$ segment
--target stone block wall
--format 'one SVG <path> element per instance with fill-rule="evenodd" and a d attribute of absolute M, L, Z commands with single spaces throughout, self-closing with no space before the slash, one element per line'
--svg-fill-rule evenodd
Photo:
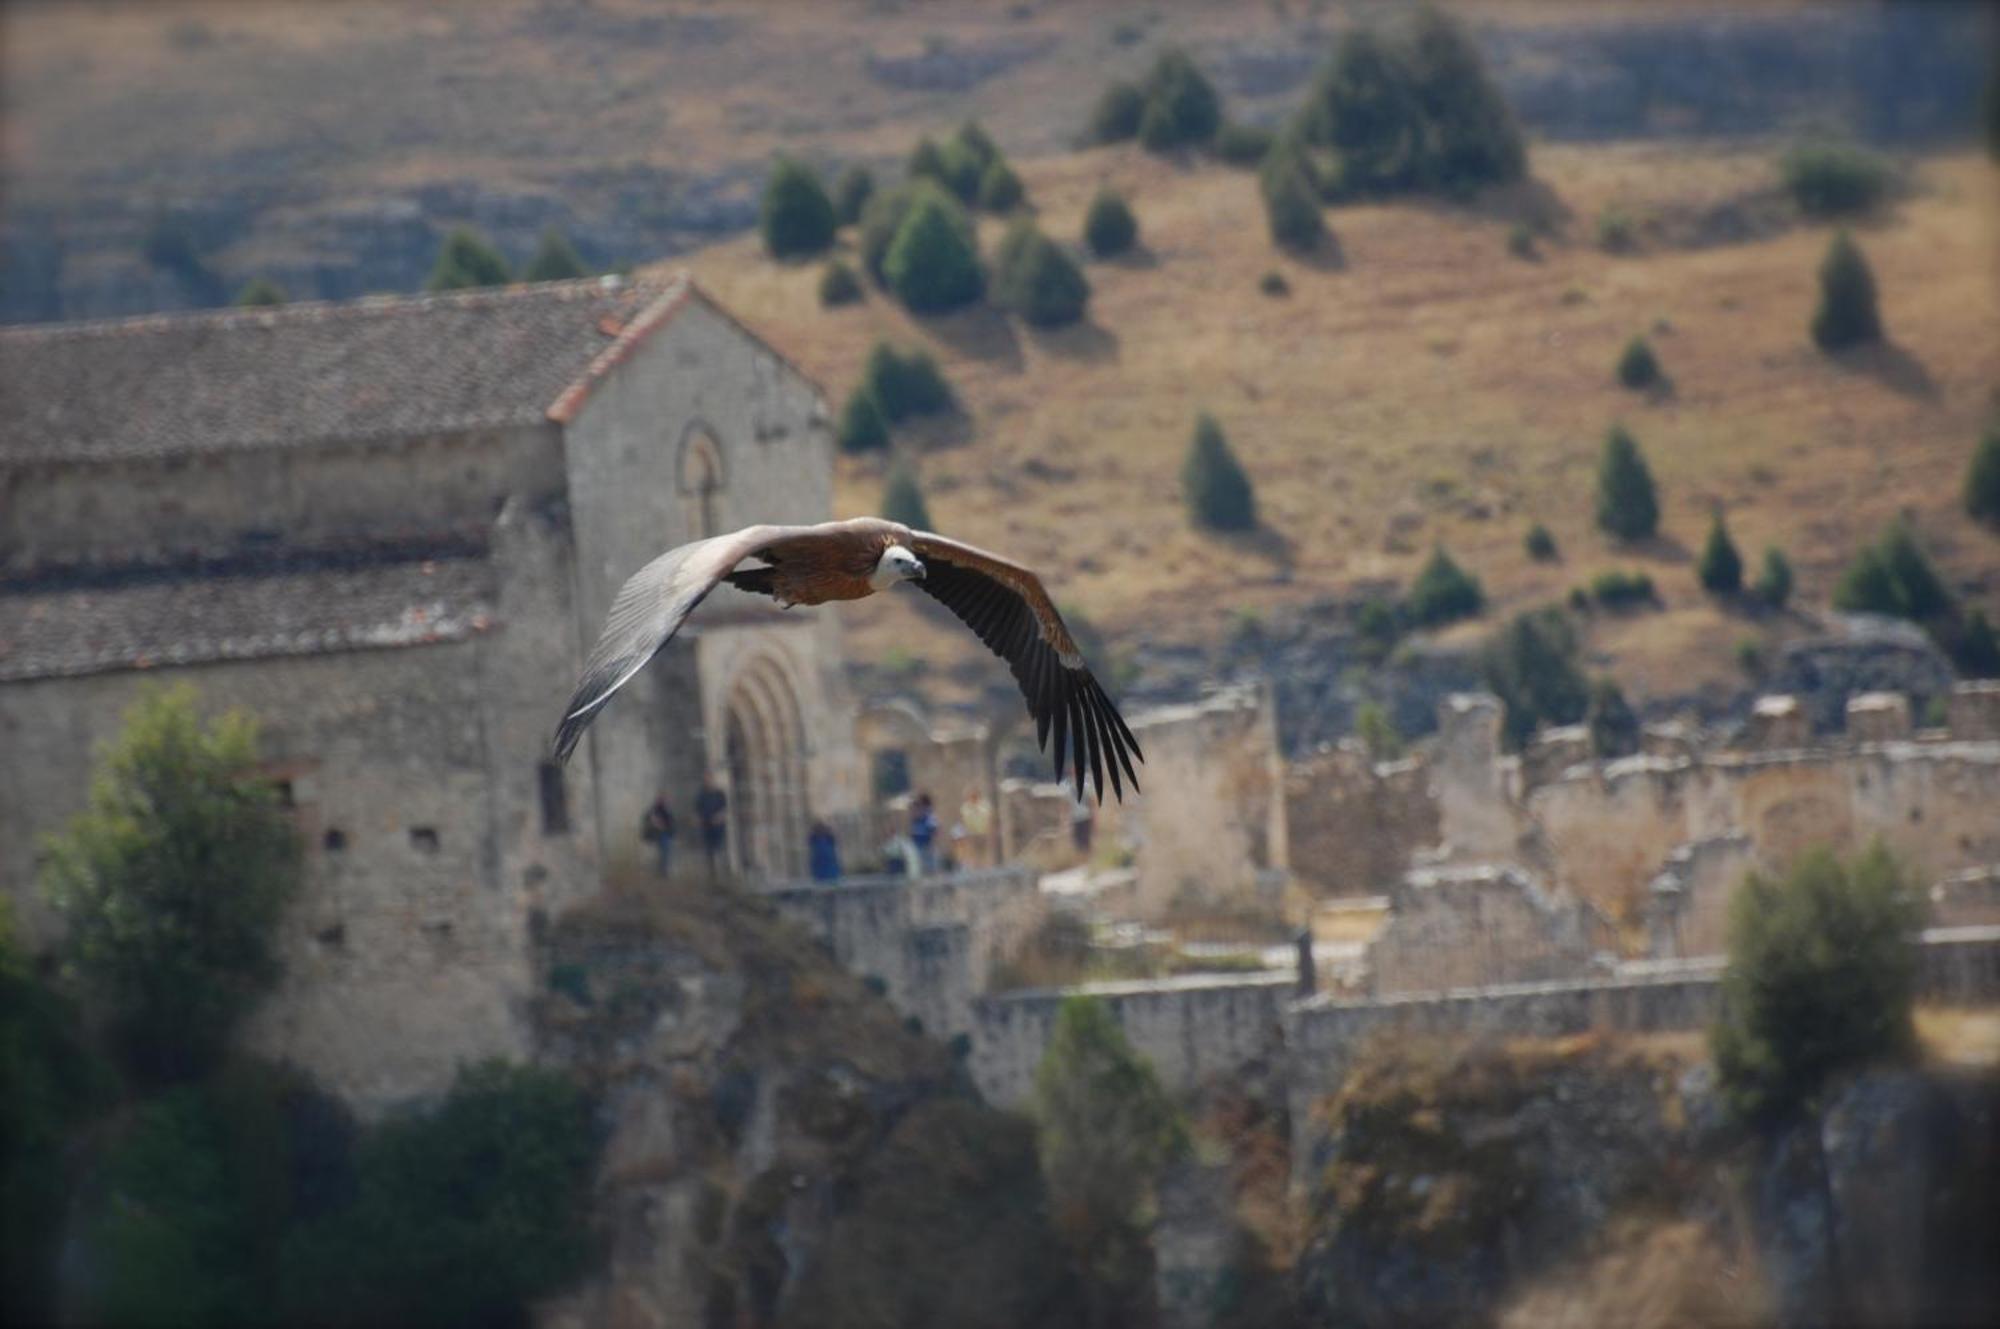
<path fill-rule="evenodd" d="M 1439 842 L 1440 816 L 1425 767 L 1415 760 L 1376 765 L 1360 749 L 1344 747 L 1291 762 L 1286 774 L 1286 812 L 1293 874 L 1302 887 L 1317 897 L 1362 896 L 1387 890 L 1410 868 L 1417 854 Z"/>
<path fill-rule="evenodd" d="M 1547 890 L 1522 869 L 1509 865 L 1473 865 L 1411 871 L 1391 892 L 1389 918 L 1367 951 L 1371 990 L 1380 994 L 1577 977 L 1593 972 L 1598 957 L 1616 950 L 1616 938 L 1604 920 L 1585 904 Z"/>

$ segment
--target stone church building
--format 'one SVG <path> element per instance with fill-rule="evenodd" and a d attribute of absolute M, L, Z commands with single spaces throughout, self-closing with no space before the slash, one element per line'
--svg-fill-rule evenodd
<path fill-rule="evenodd" d="M 755 521 L 810 522 L 831 516 L 832 439 L 819 388 L 688 280 L 605 278 L 500 290 L 0 330 L 0 881 L 30 942 L 48 940 L 53 921 L 35 886 L 37 841 L 84 804 L 92 755 L 144 684 L 187 681 L 207 711 L 247 707 L 308 844 L 309 878 L 285 937 L 287 981 L 257 1017 L 256 1042 L 305 1064 L 355 1101 L 378 1105 L 441 1089 L 455 1059 L 525 1054 L 535 932 L 552 911 L 594 890 L 605 869 L 649 853 L 637 835 L 644 807 L 664 788 L 682 821 L 684 854 L 696 854 L 691 801 L 705 771 L 731 795 L 733 864 L 753 876 L 800 875 L 811 817 L 853 825 L 868 793 L 832 614 L 789 613 L 722 587 L 668 652 L 607 708 L 566 771 L 547 762 L 547 742 L 584 655 L 620 582 L 665 547 Z"/>

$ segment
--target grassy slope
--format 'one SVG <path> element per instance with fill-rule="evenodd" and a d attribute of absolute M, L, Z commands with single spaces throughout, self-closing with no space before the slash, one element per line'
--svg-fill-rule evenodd
<path fill-rule="evenodd" d="M 1895 512 L 1908 509 L 1952 575 L 1994 605 L 2000 547 L 1958 512 L 1958 486 L 2000 365 L 1989 214 L 2000 179 L 1971 157 L 1919 163 L 1914 194 L 1860 236 L 1878 274 L 1891 346 L 1836 361 L 1816 353 L 1805 336 L 1826 229 L 1778 224 L 1753 241 L 1695 247 L 1682 241 L 1718 210 L 1759 218 L 1781 210 L 1769 196 L 1771 152 L 1672 145 L 1539 149 L 1536 189 L 1471 210 L 1409 204 L 1332 211 L 1343 262 L 1316 266 L 1279 258 L 1266 239 L 1252 176 L 1215 165 L 1168 163 L 1122 148 L 1018 162 L 1046 228 L 1073 237 L 1091 191 L 1109 181 L 1133 198 L 1148 250 L 1139 260 L 1090 267 L 1095 293 L 1089 326 L 1043 335 L 982 310 L 919 323 L 877 295 L 865 306 L 823 312 L 815 302 L 817 268 L 776 266 L 747 238 L 692 256 L 698 277 L 822 378 L 838 405 L 877 336 L 931 345 L 970 409 L 970 423 L 910 435 L 938 525 L 1042 568 L 1063 597 L 1119 632 L 1201 636 L 1223 631 L 1232 616 L 1410 574 L 1437 539 L 1480 574 L 1501 610 L 1559 595 L 1603 567 L 1645 566 L 1663 587 L 1667 610 L 1601 623 L 1591 646 L 1641 693 L 1733 678 L 1732 644 L 1754 625 L 1731 620 L 1699 594 L 1690 565 L 1719 501 L 1751 566 L 1769 542 L 1792 553 L 1805 605 L 1823 604 L 1847 554 Z M 1233 544 L 1191 533 L 1180 509 L 1177 472 L 1194 412 L 1215 412 L 1256 480 L 1270 535 Z M 1616 549 L 1590 525 L 1598 442 L 1613 419 L 1635 431 L 1663 487 L 1663 537 L 1638 551 Z M 857 647 L 956 658 L 966 645 L 889 598 L 855 607 Z M 1611 368 L 1625 339 L 1649 332 L 1674 388 L 1654 398 L 1619 389 Z M 1567 218 L 1538 263 L 1506 256 L 1506 218 L 1552 202 Z M 1637 256 L 1611 257 L 1590 244 L 1592 218 L 1613 201 L 1646 219 L 1652 237 Z M 873 511 L 880 490 L 879 462 L 842 462 L 841 511 Z M 1524 529 L 1544 520 L 1565 551 L 1561 564 L 1535 565 L 1520 550 Z M 1289 299 L 1259 294 L 1258 276 L 1275 267 L 1291 282 Z"/>

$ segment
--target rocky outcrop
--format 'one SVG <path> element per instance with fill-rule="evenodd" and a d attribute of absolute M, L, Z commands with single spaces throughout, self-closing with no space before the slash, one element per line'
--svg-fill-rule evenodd
<path fill-rule="evenodd" d="M 552 924 L 544 941 L 547 987 L 537 1011 L 543 1058 L 575 1069 L 597 1093 L 605 1139 L 595 1201 L 606 1249 L 603 1267 L 581 1287 L 539 1311 L 542 1326 L 970 1325 L 1063 1324 L 1072 1301 L 1065 1263 L 1052 1235 L 1029 1126 L 980 1104 L 949 1050 L 914 1033 L 857 979 L 840 971 L 814 942 L 756 902 L 731 891 L 662 887 L 600 900 Z"/>

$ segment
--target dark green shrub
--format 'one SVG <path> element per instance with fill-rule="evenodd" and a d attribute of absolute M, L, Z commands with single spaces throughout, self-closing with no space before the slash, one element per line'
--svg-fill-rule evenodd
<path fill-rule="evenodd" d="M 1966 511 L 1977 520 L 2000 528 L 2000 420 L 1988 425 L 1969 464 L 1964 485 L 1963 498 Z"/>
<path fill-rule="evenodd" d="M 1766 547 L 1762 564 L 1753 592 L 1757 599 L 1773 608 L 1783 608 L 1789 601 L 1794 585 L 1794 576 L 1788 560 L 1777 547 Z"/>
<path fill-rule="evenodd" d="M 835 259 L 823 270 L 818 290 L 819 301 L 823 307 L 831 308 L 858 302 L 863 299 L 864 293 L 860 279 L 851 267 L 843 260 Z"/>
<path fill-rule="evenodd" d="M 1958 626 L 1955 639 L 1949 643 L 1949 651 L 1956 666 L 1965 677 L 1975 679 L 2000 678 L 2000 638 L 1983 612 L 1972 608 Z"/>
<path fill-rule="evenodd" d="M 523 274 L 523 280 L 529 282 L 541 282 L 578 279 L 590 274 L 567 237 L 552 226 L 542 233 L 537 248 Z"/>
<path fill-rule="evenodd" d="M 1718 508 L 1713 517 L 1712 523 L 1697 565 L 1698 579 L 1706 590 L 1721 594 L 1733 594 L 1742 589 L 1742 559 L 1727 530 L 1722 513 Z"/>
<path fill-rule="evenodd" d="M 1296 167 L 1267 167 L 1261 181 L 1269 232 L 1274 242 L 1286 249 L 1301 253 L 1311 252 L 1322 244 L 1327 234 L 1319 200 L 1303 175 Z"/>
<path fill-rule="evenodd" d="M 1660 381 L 1661 373 L 1657 359 L 1645 337 L 1635 335 L 1626 345 L 1616 366 L 1616 374 L 1621 386 L 1636 390 L 1653 387 Z"/>
<path fill-rule="evenodd" d="M 1578 664 L 1578 643 L 1568 617 L 1559 609 L 1551 607 L 1519 613 L 1487 644 L 1481 662 L 1486 683 L 1505 706 L 1504 735 L 1510 747 L 1518 748 L 1541 724 L 1572 725 L 1585 717 L 1588 699 L 1587 684 Z"/>
<path fill-rule="evenodd" d="M 913 183 L 920 180 L 928 180 L 946 189 L 950 188 L 949 171 L 942 148 L 934 139 L 926 136 L 919 139 L 906 160 L 905 165 L 906 181 Z"/>
<path fill-rule="evenodd" d="M 293 1232 L 284 1249 L 288 1321 L 295 1323 L 468 1326 L 521 1323 L 529 1302 L 556 1292 L 584 1272 L 592 1255 L 588 1206 L 597 1135 L 587 1100 L 567 1078 L 553 1071 L 490 1062 L 461 1072 L 450 1094 L 433 1112 L 392 1118 L 367 1133 L 358 1152 L 353 1202 Z"/>
<path fill-rule="evenodd" d="M 1088 282 L 1075 262 L 1025 217 L 1012 224 L 996 255 L 993 293 L 996 305 L 1016 313 L 1034 326 L 1049 327 L 1066 325 L 1082 319 L 1090 292 Z"/>
<path fill-rule="evenodd" d="M 1272 270 L 1264 273 L 1259 279 L 1258 288 L 1262 294 L 1275 298 L 1288 296 L 1291 290 L 1289 282 L 1281 272 Z"/>
<path fill-rule="evenodd" d="M 1607 434 L 1597 477 L 1596 521 L 1600 527 L 1617 538 L 1630 541 L 1648 538 L 1657 530 L 1659 511 L 1653 479 L 1635 440 L 1621 425 L 1614 425 Z"/>
<path fill-rule="evenodd" d="M 1402 632 L 1402 625 L 1395 606 L 1381 597 L 1372 597 L 1360 606 L 1355 618 L 1355 630 L 1359 640 L 1360 654 L 1371 663 L 1379 663 L 1390 655 Z"/>
<path fill-rule="evenodd" d="M 903 186 L 872 195 L 864 206 L 859 228 L 858 246 L 864 270 L 879 284 L 887 285 L 884 264 L 889 248 L 913 204 L 920 186 Z"/>
<path fill-rule="evenodd" d="M 1893 521 L 1875 543 L 1860 550 L 1838 581 L 1833 592 L 1833 606 L 1844 611 L 1874 613 L 1922 621 L 1949 614 L 1953 606 L 1950 593 L 1906 521 Z"/>
<path fill-rule="evenodd" d="M 1524 539 L 1524 549 L 1530 558 L 1539 562 L 1552 562 L 1559 558 L 1558 546 L 1551 532 L 1541 522 L 1537 522 L 1530 527 Z"/>
<path fill-rule="evenodd" d="M 982 172 L 988 167 L 1003 160 L 999 147 L 976 119 L 968 119 L 960 124 L 953 134 L 952 143 L 966 151 L 978 165 Z"/>
<path fill-rule="evenodd" d="M 1630 755 L 1640 749 L 1640 723 L 1615 680 L 1608 676 L 1601 676 L 1592 683 L 1586 718 L 1593 754 L 1602 760 Z"/>
<path fill-rule="evenodd" d="M 43 883 L 64 919 L 66 957 L 109 1019 L 111 1034 L 127 1065 L 144 1078 L 174 1080 L 200 1075 L 217 1061 L 235 1026 L 279 974 L 275 929 L 300 881 L 300 850 L 296 830 L 274 783 L 257 776 L 257 727 L 247 715 L 234 711 L 205 727 L 197 713 L 191 687 L 146 691 L 125 716 L 120 738 L 100 757 L 87 806 L 47 848 Z"/>
<path fill-rule="evenodd" d="M 953 137 L 945 142 L 940 155 L 942 174 L 939 180 L 959 202 L 967 206 L 975 205 L 986 168 L 975 151 Z"/>
<path fill-rule="evenodd" d="M 1657 591 L 1649 574 L 1619 570 L 1610 570 L 1593 577 L 1590 587 L 1590 597 L 1600 607 L 1615 609 L 1655 603 Z"/>
<path fill-rule="evenodd" d="M 1087 211 L 1084 228 L 1084 240 L 1091 252 L 1102 259 L 1128 252 L 1138 240 L 1138 227 L 1135 217 L 1122 197 L 1105 187 L 1095 195 Z"/>
<path fill-rule="evenodd" d="M 269 278 L 259 277 L 253 279 L 244 286 L 236 297 L 235 304 L 240 307 L 272 307 L 287 304 L 289 297 L 282 287 Z"/>
<path fill-rule="evenodd" d="M 1606 205 L 1594 222 L 1594 235 L 1598 247 L 1607 253 L 1624 254 L 1632 252 L 1638 248 L 1639 228 L 1637 219 L 1617 204 Z"/>
<path fill-rule="evenodd" d="M 1787 153 L 1780 167 L 1786 189 L 1802 212 L 1812 217 L 1823 218 L 1861 214 L 1873 209 L 1887 194 L 1892 179 L 1887 162 L 1875 154 L 1852 144 L 1838 143 L 1801 144 Z"/>
<path fill-rule="evenodd" d="M 849 396 L 843 406 L 836 430 L 837 442 L 844 452 L 857 453 L 885 448 L 889 440 L 887 423 L 872 393 L 858 386 Z"/>
<path fill-rule="evenodd" d="M 1196 526 L 1217 531 L 1244 531 L 1256 528 L 1257 520 L 1254 492 L 1248 476 L 1234 455 L 1221 428 L 1212 416 L 1204 413 L 1198 417 L 1182 472 L 1182 487 L 1191 517 Z"/>
<path fill-rule="evenodd" d="M 835 208 L 814 172 L 803 164 L 782 155 L 775 160 L 760 203 L 760 227 L 766 250 L 777 259 L 819 254 L 832 244 L 836 228 Z"/>
<path fill-rule="evenodd" d="M 1465 571 L 1438 545 L 1412 585 L 1407 600 L 1408 610 L 1416 623 L 1426 626 L 1433 626 L 1477 615 L 1484 606 L 1483 590 L 1478 580 Z"/>
<path fill-rule="evenodd" d="M 496 249 L 470 228 L 461 226 L 448 232 L 427 283 L 427 289 L 434 292 L 506 285 L 511 279 L 506 262 Z"/>
<path fill-rule="evenodd" d="M 1108 144 L 1128 140 L 1137 136 L 1147 99 L 1136 84 L 1123 81 L 1115 81 L 1107 86 L 1093 107 L 1088 128 L 1088 141 L 1097 144 Z"/>
<path fill-rule="evenodd" d="M 987 167 L 979 182 L 978 203 L 983 210 L 996 213 L 1007 213 L 1019 207 L 1024 200 L 1024 190 L 1019 178 L 1005 161 L 996 160 Z"/>
<path fill-rule="evenodd" d="M 1762 642 L 1755 637 L 1745 637 L 1738 640 L 1733 649 L 1734 658 L 1739 668 L 1747 675 L 1753 678 L 1762 676 L 1765 663 L 1765 654 Z"/>
<path fill-rule="evenodd" d="M 1183 49 L 1169 48 L 1160 54 L 1142 85 L 1145 105 L 1136 128 L 1142 143 L 1150 150 L 1159 151 L 1209 142 L 1221 125 L 1220 101 L 1212 86 Z"/>
<path fill-rule="evenodd" d="M 1312 142 L 1335 149 L 1340 159 L 1343 188 L 1356 192 L 1384 192 L 1416 185 L 1421 178 L 1424 143 L 1422 112 L 1407 64 L 1393 47 L 1370 27 L 1360 26 L 1346 30 L 1315 77 L 1304 108 L 1302 126 Z"/>
<path fill-rule="evenodd" d="M 1380 762 L 1393 761 L 1401 757 L 1405 749 L 1404 739 L 1385 709 L 1378 702 L 1366 701 L 1357 710 L 1355 720 L 1355 735 L 1362 743 L 1372 761 Z"/>
<path fill-rule="evenodd" d="M 1478 50 L 1457 21 L 1440 9 L 1425 6 L 1417 12 L 1406 56 L 1411 87 L 1424 127 L 1424 158 L 1420 172 L 1425 184 L 1459 195 L 1484 186 L 1518 180 L 1527 173 L 1526 147 L 1508 104 L 1488 72 Z"/>
<path fill-rule="evenodd" d="M 976 301 L 984 293 L 984 276 L 979 263 L 976 236 L 966 215 L 951 198 L 934 188 L 919 186 L 881 264 L 890 290 L 913 312 L 944 312 Z"/>
<path fill-rule="evenodd" d="M 1270 129 L 1240 122 L 1232 122 L 1223 126 L 1216 135 L 1215 150 L 1218 156 L 1225 161 L 1238 166 L 1254 166 L 1260 163 L 1271 147 L 1275 136 Z"/>
<path fill-rule="evenodd" d="M 1831 351 L 1882 339 L 1874 278 L 1863 253 L 1844 230 L 1835 236 L 1819 269 L 1820 299 L 1811 323 L 1811 337 L 1820 348 Z"/>
<path fill-rule="evenodd" d="M 954 397 L 933 356 L 924 349 L 902 354 L 887 342 L 876 342 L 864 366 L 861 388 L 871 395 L 886 421 L 892 425 L 913 417 L 948 411 L 954 407 Z"/>
<path fill-rule="evenodd" d="M 1730 1105 L 1753 1123 L 1779 1121 L 1815 1107 L 1821 1091 L 1844 1068 L 1907 1057 L 1914 1048 L 1915 932 L 1921 924 L 1921 907 L 1895 860 L 1879 843 L 1848 864 L 1823 847 L 1808 849 L 1781 881 L 1752 872 L 1731 898 L 1721 1014 L 1710 1035 L 1716 1070 Z"/>
<path fill-rule="evenodd" d="M 890 472 L 885 484 L 880 511 L 882 517 L 917 530 L 932 530 L 931 518 L 916 476 L 908 466 L 898 463 Z"/>
<path fill-rule="evenodd" d="M 867 204 L 875 191 L 873 175 L 865 166 L 853 164 L 846 167 L 836 179 L 833 195 L 836 217 L 839 225 L 854 225 L 860 221 Z"/>

